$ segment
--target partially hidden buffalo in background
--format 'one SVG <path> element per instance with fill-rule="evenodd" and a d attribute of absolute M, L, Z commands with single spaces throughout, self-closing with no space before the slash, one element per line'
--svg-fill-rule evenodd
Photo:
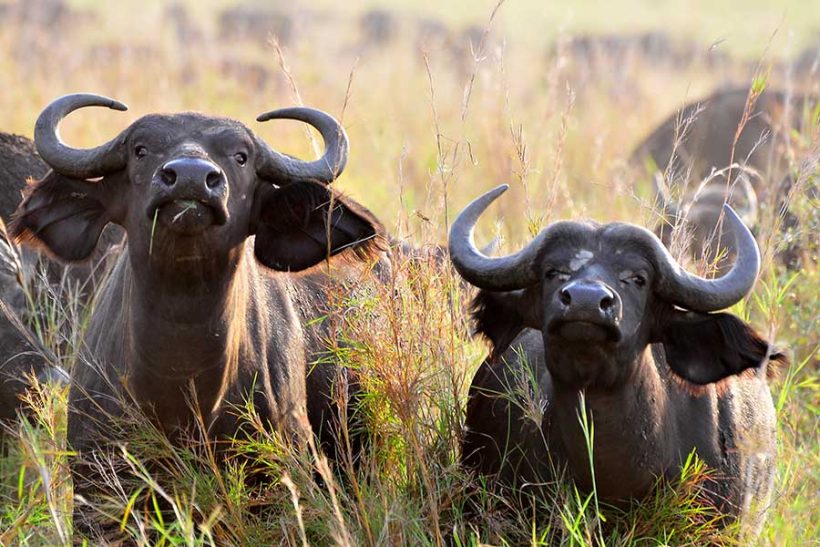
<path fill-rule="evenodd" d="M 36 377 L 42 382 L 63 382 L 67 380 L 65 372 L 60 369 L 54 355 L 44 349 L 23 322 L 29 310 L 30 287 L 28 283 L 38 261 L 36 253 L 23 254 L 8 236 L 5 222 L 9 221 L 12 213 L 20 202 L 27 178 L 42 176 L 47 169 L 34 150 L 33 143 L 24 137 L 0 132 L 0 299 L 0 422 L 10 423 L 21 408 L 21 398 L 30 386 L 29 378 Z"/>
<path fill-rule="evenodd" d="M 658 478 L 679 476 L 680 467 L 693 450 L 715 471 L 710 487 L 715 502 L 726 514 L 748 517 L 747 526 L 758 531 L 772 490 L 775 467 L 775 411 L 767 383 L 767 362 L 786 359 L 742 320 L 728 313 L 709 313 L 736 304 L 753 288 L 761 260 L 754 238 L 730 208 L 725 209 L 738 251 L 734 267 L 723 277 L 707 280 L 683 271 L 652 232 L 630 224 L 563 221 L 548 226 L 525 248 L 512 256 L 489 258 L 474 248 L 471 232 L 480 214 L 506 189 L 505 185 L 483 195 L 466 207 L 453 224 L 449 244 L 453 265 L 466 280 L 480 289 L 472 308 L 477 331 L 492 343 L 492 353 L 475 375 L 470 391 L 462 458 L 467 467 L 514 488 L 553 479 L 564 468 L 582 490 L 592 490 L 592 476 L 578 412 L 581 392 L 594 429 L 593 461 L 598 495 L 607 500 L 620 500 L 649 494 Z"/>
<path fill-rule="evenodd" d="M 801 146 L 793 141 L 795 133 L 812 133 L 816 120 L 810 96 L 771 90 L 752 98 L 748 89 L 736 88 L 716 92 L 705 99 L 690 103 L 666 119 L 633 150 L 630 163 L 651 176 L 654 197 L 665 209 L 665 220 L 659 231 L 665 243 L 670 244 L 671 226 L 682 223 L 694 231 L 688 247 L 692 254 L 710 261 L 714 259 L 717 243 L 729 239 L 729 255 L 734 252 L 730 239 L 720 232 L 721 207 L 726 201 L 739 210 L 746 221 L 753 221 L 767 215 L 782 215 L 782 229 L 797 229 L 797 219 L 787 210 L 789 194 L 795 187 L 795 174 L 817 167 L 817 151 L 808 150 L 808 158 L 800 158 Z M 780 256 L 787 265 L 797 266 L 799 250 L 786 248 Z"/>
<path fill-rule="evenodd" d="M 26 181 L 30 179 L 37 179 L 45 175 L 49 167 L 44 163 L 37 152 L 33 142 L 25 137 L 8 133 L 0 132 L 0 215 L 6 223 L 10 222 L 11 216 L 15 211 L 22 199 L 22 193 L 26 186 Z"/>
<path fill-rule="evenodd" d="M 89 259 L 80 263 L 68 265 L 52 260 L 33 250 L 25 248 L 13 249 L 19 253 L 21 269 L 17 273 L 21 276 L 19 282 L 32 291 L 38 284 L 33 283 L 33 278 L 44 274 L 55 288 L 54 293 L 63 292 L 62 296 L 69 297 L 79 296 L 86 300 L 91 297 L 98 284 L 105 276 L 109 265 L 108 260 L 114 249 L 122 241 L 123 233 L 119 227 L 113 225 L 104 231 L 101 243 Z M 12 217 L 21 201 L 29 180 L 37 180 L 45 176 L 49 168 L 39 155 L 33 142 L 26 137 L 0 132 L 0 216 L 6 225 L 12 223 Z M 25 302 L 18 301 L 17 305 L 12 305 L 17 313 L 22 316 L 27 312 Z"/>
<path fill-rule="evenodd" d="M 98 534 L 116 523 L 106 522 L 102 531 L 95 519 L 93 501 L 99 493 L 99 477 L 89 458 L 119 441 L 113 426 L 133 401 L 174 441 L 196 432 L 199 415 L 211 439 L 231 439 L 241 423 L 235 411 L 251 400 L 259 416 L 273 428 L 293 435 L 300 430 L 296 419 L 305 409 L 315 433 L 321 432 L 323 443 L 332 453 L 334 402 L 330 391 L 338 369 L 333 363 L 307 368 L 323 351 L 330 327 L 315 320 L 324 315 L 325 293 L 332 276 L 324 270 L 294 275 L 339 253 L 368 257 L 381 239 L 382 227 L 368 211 L 327 187 L 346 166 L 348 143 L 342 127 L 326 113 L 307 108 L 282 109 L 261 115 L 257 120 L 296 119 L 317 127 L 327 147 L 324 157 L 308 163 L 278 153 L 238 121 L 192 113 L 143 116 L 106 144 L 90 150 L 71 149 L 57 137 L 57 125 L 67 114 L 81 107 L 100 106 L 125 111 L 124 104 L 98 95 L 76 94 L 57 99 L 42 112 L 35 127 L 36 147 L 52 171 L 30 188 L 10 229 L 17 239 L 43 248 L 65 262 L 88 259 L 106 225 L 113 222 L 126 229 L 126 244 L 95 307 L 72 376 L 69 398 L 68 441 L 81 456 L 72 462 L 75 492 L 90 503 L 75 503 L 75 524 L 82 533 Z M 341 271 L 358 270 L 353 263 L 335 262 Z"/>
<path fill-rule="evenodd" d="M 69 377 L 58 365 L 56 357 L 43 347 L 21 320 L 22 312 L 27 306 L 25 288 L 22 283 L 22 267 L 19 256 L 13 243 L 8 239 L 4 225 L 0 221 L 0 445 L 4 437 L 5 429 L 16 418 L 19 411 L 24 409 L 22 400 L 27 390 L 32 387 L 30 379 L 34 378 L 43 383 L 66 383 Z"/>
<path fill-rule="evenodd" d="M 18 249 L 8 237 L 5 228 L 22 199 L 22 194 L 27 180 L 43 176 L 47 171 L 47 167 L 36 152 L 33 142 L 21 136 L 0 132 L 0 217 L 2 217 L 3 228 L 0 234 L 0 259 L 2 263 L 0 270 L 0 297 L 8 308 L 21 317 L 27 312 L 28 306 L 24 292 L 30 275 L 34 272 L 37 262 L 37 253 L 29 252 L 26 258 L 21 257 Z"/>

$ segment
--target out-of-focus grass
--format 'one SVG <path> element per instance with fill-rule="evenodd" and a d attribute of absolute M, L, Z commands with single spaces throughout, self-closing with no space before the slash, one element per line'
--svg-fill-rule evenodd
<path fill-rule="evenodd" d="M 688 2 L 550 3 L 508 0 L 499 10 L 482 49 L 456 56 L 448 46 L 430 45 L 425 58 L 414 45 L 414 27 L 420 16 L 438 18 L 457 33 L 468 24 L 486 26 L 495 2 L 368 2 L 340 5 L 324 0 L 298 4 L 294 41 L 281 47 L 284 58 L 268 43 L 218 38 L 216 14 L 231 1 L 186 2 L 202 36 L 189 43 L 180 42 L 161 2 L 123 2 L 114 7 L 90 0 L 70 4 L 96 13 L 97 20 L 48 30 L 0 25 L 0 129 L 30 135 L 39 110 L 55 96 L 74 91 L 95 91 L 127 102 L 132 108 L 126 114 L 87 108 L 65 121 L 63 135 L 74 146 L 92 146 L 110 137 L 140 115 L 157 111 L 199 110 L 243 120 L 277 149 L 304 157 L 315 154 L 302 126 L 294 123 L 255 124 L 257 113 L 297 102 L 297 94 L 279 65 L 285 64 L 303 102 L 341 117 L 351 139 L 351 161 L 336 185 L 373 210 L 395 234 L 416 244 L 445 242 L 448 223 L 463 205 L 482 191 L 506 181 L 514 187 L 478 227 L 483 242 L 499 233 L 506 238 L 503 250 L 513 250 L 552 219 L 583 216 L 649 225 L 657 213 L 635 190 L 625 161 L 633 145 L 685 100 L 697 98 L 726 83 L 751 85 L 752 75 L 739 59 L 726 68 L 653 66 L 637 58 L 581 78 L 567 59 L 547 57 L 548 43 L 570 32 L 599 31 L 626 33 L 659 28 L 680 39 L 695 38 L 706 51 L 712 42 L 736 55 L 771 61 L 791 56 L 820 25 L 820 12 L 799 0 L 782 3 L 717 1 L 695 6 Z M 174 524 L 129 498 L 118 509 L 133 537 L 173 543 L 288 543 L 415 544 L 423 542 L 539 544 L 554 533 L 568 541 L 589 542 L 602 533 L 609 544 L 692 544 L 733 539 L 719 537 L 689 499 L 702 471 L 694 461 L 679 490 L 662 490 L 656 500 L 623 513 L 607 513 L 616 529 L 600 531 L 587 499 L 565 486 L 538 520 L 527 512 L 498 513 L 491 494 L 457 469 L 457 453 L 467 386 L 485 351 L 480 342 L 470 340 L 458 303 L 463 296 L 450 271 L 425 262 L 401 265 L 403 276 L 396 285 L 355 296 L 358 313 L 348 317 L 344 332 L 354 343 L 334 356 L 360 369 L 371 394 L 364 405 L 376 434 L 368 466 L 334 494 L 316 484 L 312 457 L 263 434 L 246 450 L 255 452 L 272 480 L 268 488 L 248 493 L 241 468 L 214 469 L 199 452 L 182 450 L 165 470 L 176 487 L 165 500 L 184 513 Z M 780 422 L 780 455 L 777 492 L 761 542 L 769 545 L 803 544 L 820 535 L 815 498 L 818 488 L 818 327 L 816 247 L 811 247 L 809 260 L 795 276 L 769 261 L 746 311 L 758 327 L 792 349 L 794 363 L 772 383 Z M 64 426 L 65 394 L 44 392 L 34 403 L 42 427 L 23 425 L 0 465 L 0 543 L 60 543 L 68 536 L 71 493 Z M 358 15 L 376 5 L 398 14 L 399 35 L 387 45 L 364 46 L 357 28 Z M 57 346 L 64 312 L 54 303 L 39 329 L 47 343 Z M 795 204 L 807 242 L 818 227 L 816 199 Z M 467 494 L 478 486 L 485 513 L 465 516 Z M 769 87 L 796 85 L 817 93 L 817 81 L 794 84 L 773 70 Z M 143 474 L 142 491 L 162 497 L 151 477 Z M 137 470 L 148 453 L 130 448 Z M 73 321 L 81 325 L 83 314 L 72 311 Z M 249 511 L 262 503 L 268 512 Z M 268 80 L 257 81 L 260 67 Z"/>
<path fill-rule="evenodd" d="M 776 43 L 777 47 L 801 47 L 815 37 L 820 27 L 820 15 L 809 3 L 799 0 L 737 2 L 733 0 L 718 0 L 714 2 L 690 2 L 686 0 L 673 0 L 652 3 L 645 0 L 621 0 L 617 2 L 602 2 L 598 0 L 579 0 L 571 2 L 543 2 L 536 0 L 508 0 L 496 28 L 519 43 L 542 46 L 558 37 L 561 32 L 578 33 L 634 32 L 661 29 L 683 36 L 694 38 L 708 46 L 717 42 L 729 52 L 753 56 L 762 55 L 768 36 L 777 28 L 782 29 Z M 453 0 L 443 3 L 433 0 L 353 0 L 343 4 L 329 0 L 303 0 L 289 4 L 297 9 L 335 13 L 344 18 L 354 19 L 362 12 L 371 9 L 388 9 L 404 17 L 422 16 L 436 18 L 452 26 L 475 24 L 482 26 L 497 0 Z M 129 32 L 134 29 L 133 23 L 147 22 L 167 3 L 162 0 L 149 0 L 137 3 L 130 0 L 123 3 L 110 20 L 116 23 L 113 30 Z M 206 19 L 226 6 L 235 5 L 235 0 L 185 1 L 199 17 Z M 101 0 L 73 0 L 69 4 L 82 8 L 100 9 Z"/>

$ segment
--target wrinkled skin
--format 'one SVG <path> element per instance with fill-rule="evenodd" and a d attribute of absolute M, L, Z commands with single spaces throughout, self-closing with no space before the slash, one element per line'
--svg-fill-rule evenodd
<path fill-rule="evenodd" d="M 580 393 L 585 393 L 586 409 L 594 424 L 594 466 L 598 496 L 608 502 L 641 497 L 651 492 L 657 478 L 674 479 L 690 452 L 694 450 L 716 474 L 708 486 L 710 498 L 724 514 L 742 517 L 749 533 L 759 530 L 772 489 L 775 466 L 775 413 L 766 378 L 768 360 L 786 360 L 748 325 L 731 314 L 688 312 L 658 293 L 659 269 L 646 247 L 624 236 L 624 225 L 567 222 L 562 236 L 538 253 L 531 277 L 541 280 L 526 288 L 508 291 L 481 290 L 472 304 L 476 331 L 492 342 L 492 353 L 476 373 L 470 389 L 462 457 L 464 465 L 509 487 L 531 489 L 565 469 L 580 488 L 588 492 L 592 487 L 587 451 L 578 416 Z"/>
<path fill-rule="evenodd" d="M 342 262 L 333 279 L 316 271 L 305 276 L 286 272 L 307 269 L 336 253 L 367 255 L 382 228 L 368 211 L 317 182 L 266 179 L 257 168 L 261 160 L 260 142 L 246 126 L 229 119 L 187 113 L 170 115 L 149 115 L 135 122 L 118 137 L 116 150 L 125 151 L 125 166 L 103 174 L 102 180 L 83 180 L 51 172 L 34 186 L 19 209 L 13 231 L 18 238 L 42 247 L 66 261 L 81 260 L 93 251 L 97 238 L 107 223 L 115 223 L 127 231 L 127 242 L 99 299 L 87 330 L 83 352 L 73 370 L 69 404 L 68 440 L 85 458 L 96 450 L 108 450 L 115 438 L 110 419 L 126 412 L 132 400 L 172 441 L 196 432 L 196 418 L 189 401 L 194 400 L 210 439 L 228 439 L 238 433 L 239 421 L 234 410 L 250 398 L 265 424 L 298 438 L 297 416 L 307 410 L 311 424 L 327 447 L 333 438 L 333 405 L 328 394 L 338 369 L 332 364 L 315 367 L 308 378 L 308 365 L 322 352 L 327 326 L 302 327 L 303 322 L 322 316 L 322 292 L 330 283 L 357 274 L 356 266 Z M 81 457 L 72 464 L 76 493 L 93 500 L 95 472 Z M 93 535 L 109 532 L 117 523 L 97 523 L 89 507 L 75 504 L 75 525 L 80 532 Z"/>
<path fill-rule="evenodd" d="M 737 143 L 733 146 L 747 103 L 748 89 L 731 89 L 717 92 L 702 100 L 688 104 L 665 120 L 633 150 L 630 161 L 640 171 L 645 171 L 652 176 L 656 199 L 668 209 L 681 209 L 690 205 L 698 185 L 714 170 L 721 170 L 734 163 L 754 169 L 760 175 L 751 179 L 752 189 L 761 207 L 768 211 L 779 212 L 785 205 L 785 200 L 794 183 L 790 171 L 789 154 L 800 151 L 790 142 L 792 131 L 806 132 L 804 125 L 808 120 L 804 108 L 810 112 L 815 102 L 808 96 L 797 94 L 791 95 L 778 91 L 766 91 L 756 100 Z M 706 210 L 706 200 L 716 203 L 711 212 L 687 219 L 687 223 L 696 236 L 691 247 L 695 251 L 709 248 L 708 241 L 719 227 L 714 221 L 719 217 L 721 202 L 702 199 L 698 209 Z M 799 250 L 788 249 L 779 257 L 789 267 L 798 267 Z M 733 182 L 740 172 L 734 168 L 731 181 L 722 176 L 724 194 L 739 193 Z M 783 223 L 783 229 L 794 228 L 798 221 L 786 210 Z M 665 188 L 658 184 L 658 179 L 665 179 L 670 188 Z M 725 189 L 730 181 L 733 185 L 731 192 Z M 659 232 L 667 230 L 668 226 L 660 226 Z M 704 258 L 701 252 L 694 252 L 698 258 Z M 756 209 L 753 216 L 760 218 L 760 214 Z"/>

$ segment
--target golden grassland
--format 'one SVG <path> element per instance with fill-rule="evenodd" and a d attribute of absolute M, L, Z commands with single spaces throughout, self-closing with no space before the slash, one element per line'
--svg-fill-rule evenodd
<path fill-rule="evenodd" d="M 78 0 L 69 5 L 94 15 L 57 28 L 39 29 L 0 23 L 0 130 L 30 135 L 39 110 L 54 97 L 73 91 L 94 91 L 129 103 L 127 114 L 88 108 L 64 122 L 63 138 L 80 147 L 105 141 L 139 116 L 151 112 L 195 110 L 243 120 L 278 150 L 308 158 L 317 153 L 315 139 L 295 122 L 253 123 L 260 112 L 298 103 L 324 109 L 343 121 L 352 145 L 348 169 L 335 185 L 374 211 L 394 235 L 417 245 L 445 242 L 449 222 L 472 197 L 504 181 L 513 187 L 480 225 L 482 242 L 502 234 L 504 251 L 516 249 L 550 220 L 583 217 L 652 225 L 659 214 L 626 162 L 632 147 L 675 108 L 723 86 L 752 84 L 755 75 L 769 86 L 818 93 L 820 75 L 801 82 L 786 78 L 775 66 L 818 38 L 820 12 L 803 1 L 623 2 L 445 1 L 353 2 L 343 9 L 328 0 L 296 3 L 293 39 L 287 43 L 218 36 L 217 13 L 233 2 L 214 0 L 185 3 L 199 34 L 181 41 L 162 1 L 104 3 Z M 535 520 L 525 513 L 499 514 L 489 511 L 473 522 L 462 514 L 467 490 L 476 486 L 457 469 L 457 450 L 467 385 L 486 352 L 482 342 L 470 339 L 457 307 L 445 305 L 460 290 L 449 272 L 426 263 L 409 272 L 406 284 L 358 301 L 363 313 L 347 325 L 356 350 L 338 356 L 361 368 L 370 382 L 372 423 L 379 429 L 377 454 L 347 490 L 317 487 L 311 455 L 291 452 L 277 439 L 263 437 L 255 448 L 269 458 L 273 484 L 262 496 L 274 508 L 263 517 L 245 511 L 258 500 L 242 486 L 240 470 L 209 469 L 198 457 L 180 450 L 170 468 L 179 490 L 161 491 L 146 470 L 143 491 L 152 491 L 178 509 L 174 524 L 123 502 L 120 515 L 134 537 L 172 544 L 253 543 L 427 544 L 540 543 L 557 530 L 564 543 L 593 543 L 600 533 L 598 516 L 568 487 L 558 492 L 551 519 Z M 792 365 L 772 383 L 780 424 L 780 456 L 776 496 L 760 543 L 797 546 L 820 538 L 818 410 L 818 278 L 815 241 L 800 272 L 787 272 L 769 258 L 754 295 L 735 309 L 792 350 Z M 66 468 L 64 394 L 44 392 L 35 398 L 41 427 L 21 426 L 8 455 L 0 460 L 0 543 L 45 544 L 65 542 L 70 526 L 70 484 Z M 717 69 L 699 61 L 684 67 L 654 65 L 638 57 L 585 75 L 565 55 L 549 56 L 550 45 L 580 31 L 630 33 L 661 29 L 676 39 L 696 41 L 705 56 L 716 48 L 732 56 L 732 63 Z M 609 516 L 615 527 L 604 536 L 608 544 L 683 545 L 737 542 L 730 532 L 717 533 L 689 499 L 700 472 L 696 465 L 680 489 L 661 492 L 656 500 Z M 448 44 L 415 44 L 414 25 L 422 18 L 437 18 L 455 33 L 471 24 L 484 29 L 481 43 L 456 55 Z M 383 45 L 362 44 L 358 16 L 374 6 L 391 10 L 398 22 L 397 37 Z M 810 245 L 817 230 L 816 201 L 795 204 L 805 222 L 804 240 Z M 809 129 L 803 153 L 818 153 L 818 131 Z M 375 313 L 388 318 L 379 329 L 366 322 Z M 55 308 L 50 331 L 65 329 Z M 805 178 L 816 186 L 816 173 Z"/>

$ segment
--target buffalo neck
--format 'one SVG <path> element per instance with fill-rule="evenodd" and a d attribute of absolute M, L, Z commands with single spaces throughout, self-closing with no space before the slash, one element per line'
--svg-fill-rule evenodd
<path fill-rule="evenodd" d="M 588 418 L 594 426 L 593 459 L 596 485 L 600 496 L 610 499 L 622 499 L 651 488 L 656 478 L 665 474 L 673 460 L 675 452 L 669 441 L 674 436 L 675 421 L 668 416 L 671 410 L 665 387 L 666 379 L 661 378 L 648 346 L 633 363 L 631 376 L 614 386 L 603 388 L 586 388 L 583 392 Z M 554 384 L 554 403 L 550 417 L 549 430 L 550 445 L 556 453 L 563 457 L 570 473 L 582 488 L 590 490 L 592 486 L 586 441 L 580 423 L 581 390 Z"/>
<path fill-rule="evenodd" d="M 217 398 L 221 379 L 234 373 L 248 348 L 239 343 L 248 338 L 244 330 L 255 322 L 247 321 L 251 305 L 249 296 L 254 264 L 244 256 L 244 245 L 240 245 L 227 255 L 202 266 L 199 272 L 192 264 L 184 264 L 180 271 L 154 268 L 150 261 L 141 261 L 131 257 L 129 261 L 129 279 L 123 300 L 128 311 L 127 331 L 129 346 L 126 350 L 131 388 L 139 392 L 140 400 L 153 400 L 154 404 L 167 404 L 162 398 L 180 399 L 179 390 L 195 384 L 197 397 L 203 408 L 210 408 Z"/>

